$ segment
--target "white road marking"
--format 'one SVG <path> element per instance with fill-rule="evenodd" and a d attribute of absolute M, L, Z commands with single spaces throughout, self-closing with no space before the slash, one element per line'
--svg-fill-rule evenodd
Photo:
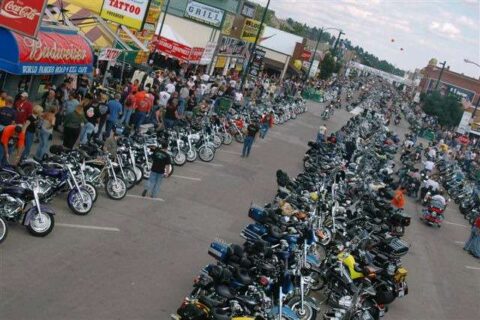
<path fill-rule="evenodd" d="M 165 200 L 161 198 L 155 198 L 145 197 L 138 195 L 134 195 L 128 194 L 125 196 L 132 198 L 140 199 L 145 200 L 157 201 L 161 202 L 165 202 Z"/>
<path fill-rule="evenodd" d="M 444 223 L 452 225 L 461 226 L 459 227 L 469 228 L 468 226 L 461 224 L 451 222 L 447 221 L 444 221 Z"/>
<path fill-rule="evenodd" d="M 455 241 L 456 244 L 462 245 L 466 242 L 463 241 Z"/>
<path fill-rule="evenodd" d="M 472 270 L 480 270 L 480 267 L 465 266 L 465 268 Z"/>
<path fill-rule="evenodd" d="M 241 154 L 240 152 L 236 152 L 224 150 L 218 150 L 215 152 L 218 152 L 230 154 L 236 155 L 240 156 Z"/>
<path fill-rule="evenodd" d="M 200 178 L 190 177 L 178 175 L 172 175 L 172 177 L 177 178 L 188 180 L 195 181 L 202 181 L 202 179 Z"/>
<path fill-rule="evenodd" d="M 95 230 L 108 231 L 119 232 L 120 230 L 121 229 L 110 227 L 103 227 L 84 225 L 72 224 L 56 223 L 55 226 L 65 227 L 72 228 L 86 229 Z"/>
<path fill-rule="evenodd" d="M 223 164 L 219 164 L 207 162 L 199 161 L 194 162 L 197 164 L 199 164 L 206 165 L 216 167 L 224 167 L 224 165 Z"/>

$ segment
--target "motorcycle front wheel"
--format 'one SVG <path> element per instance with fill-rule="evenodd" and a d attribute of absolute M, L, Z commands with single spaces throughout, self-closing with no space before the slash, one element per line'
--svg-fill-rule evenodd
<path fill-rule="evenodd" d="M 214 134 L 213 137 L 213 144 L 215 148 L 216 149 L 220 147 L 222 143 L 222 139 L 218 134 Z"/>
<path fill-rule="evenodd" d="M 186 153 L 187 161 L 189 162 L 193 162 L 197 159 L 198 155 L 197 151 L 195 149 L 191 149 Z"/>
<path fill-rule="evenodd" d="M 127 190 L 125 182 L 121 178 L 117 177 L 115 180 L 112 176 L 112 178 L 108 178 L 107 182 L 105 184 L 105 190 L 108 196 L 109 197 L 114 200 L 120 200 L 124 198 L 126 196 Z"/>
<path fill-rule="evenodd" d="M 180 166 L 182 166 L 186 163 L 187 159 L 187 158 L 184 152 L 180 151 L 177 151 L 174 155 L 174 157 L 173 157 L 175 165 Z"/>
<path fill-rule="evenodd" d="M 215 156 L 214 150 L 209 147 L 203 146 L 199 148 L 198 153 L 201 160 L 205 162 L 211 162 L 214 158 L 214 154 Z"/>
<path fill-rule="evenodd" d="M 142 164 L 142 165 L 143 179 L 148 179 L 150 175 L 151 169 L 151 163 L 150 165 L 144 164 Z"/>
<path fill-rule="evenodd" d="M 133 168 L 133 169 L 136 175 L 136 184 L 138 184 L 142 181 L 143 177 L 143 172 L 141 167 L 137 165 Z"/>
<path fill-rule="evenodd" d="M 222 143 L 226 145 L 230 145 L 233 141 L 233 139 L 232 135 L 228 133 L 224 133 L 222 137 Z"/>
<path fill-rule="evenodd" d="M 244 136 L 240 133 L 236 133 L 234 137 L 235 137 L 235 140 L 239 143 L 243 143 L 244 141 Z"/>
<path fill-rule="evenodd" d="M 124 181 L 126 184 L 127 190 L 129 190 L 135 186 L 137 182 L 137 176 L 135 172 L 132 168 L 128 167 L 124 167 L 126 168 L 123 168 L 124 177 Z"/>
<path fill-rule="evenodd" d="M 79 215 L 86 215 L 90 212 L 93 207 L 93 203 L 92 198 L 89 192 L 85 189 L 80 189 L 80 193 L 75 187 L 74 189 L 70 190 L 67 197 L 67 202 L 69 207 L 73 212 L 74 214 Z"/>
<path fill-rule="evenodd" d="M 55 223 L 53 214 L 45 212 L 41 212 L 36 214 L 35 216 L 26 227 L 30 234 L 36 237 L 44 237 L 48 235 L 52 231 L 54 227 L 54 223 Z"/>
<path fill-rule="evenodd" d="M 2 243 L 6 238 L 8 234 L 8 225 L 6 221 L 3 217 L 0 216 L 0 243 Z"/>

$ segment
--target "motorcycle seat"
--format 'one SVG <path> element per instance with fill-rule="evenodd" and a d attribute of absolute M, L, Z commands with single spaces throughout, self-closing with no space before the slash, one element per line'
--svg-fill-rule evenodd
<path fill-rule="evenodd" d="M 234 297 L 234 296 L 231 291 L 230 288 L 225 285 L 220 285 L 216 286 L 215 290 L 219 296 L 224 297 L 222 298 L 230 299 Z"/>
<path fill-rule="evenodd" d="M 217 307 L 222 305 L 223 303 L 222 301 L 216 300 L 216 299 L 205 296 L 201 296 L 198 298 L 199 302 L 200 302 L 211 308 L 213 307 Z"/>
<path fill-rule="evenodd" d="M 248 275 L 248 271 L 244 269 L 237 269 L 236 274 L 235 272 L 235 277 L 238 281 L 244 285 L 250 285 L 253 281 L 253 279 Z"/>

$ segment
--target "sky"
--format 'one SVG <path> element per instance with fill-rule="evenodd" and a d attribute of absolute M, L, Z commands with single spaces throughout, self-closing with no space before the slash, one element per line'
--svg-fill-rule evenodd
<path fill-rule="evenodd" d="M 435 58 L 440 62 L 446 61 L 451 70 L 477 78 L 480 78 L 480 67 L 463 62 L 465 58 L 480 64 L 480 0 L 271 0 L 270 8 L 276 12 L 276 17 L 284 19 L 290 17 L 296 21 L 303 22 L 310 26 L 340 28 L 346 33 L 345 37 L 349 39 L 354 46 L 358 45 L 380 58 L 388 61 L 404 70 L 412 70 L 425 67 L 431 58 Z M 265 6 L 268 0 L 253 0 Z"/>

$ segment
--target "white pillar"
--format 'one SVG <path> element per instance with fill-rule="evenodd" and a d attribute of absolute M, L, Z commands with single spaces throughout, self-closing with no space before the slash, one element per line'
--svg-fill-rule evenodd
<path fill-rule="evenodd" d="M 227 60 L 226 58 L 224 69 L 222 74 L 225 76 L 225 74 L 226 76 L 228 72 L 231 59 L 231 57 L 227 57 Z"/>
<path fill-rule="evenodd" d="M 291 57 L 292 56 L 287 56 L 285 64 L 280 77 L 281 81 L 283 79 L 288 69 L 289 64 Z"/>

